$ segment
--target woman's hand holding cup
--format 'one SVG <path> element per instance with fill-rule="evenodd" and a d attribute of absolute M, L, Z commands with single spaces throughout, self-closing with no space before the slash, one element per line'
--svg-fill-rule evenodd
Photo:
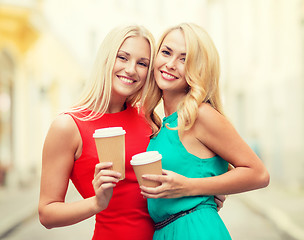
<path fill-rule="evenodd" d="M 119 181 L 121 177 L 121 173 L 111 170 L 113 163 L 109 162 L 104 162 L 96 164 L 95 169 L 94 178 L 92 182 L 95 193 L 96 199 L 96 203 L 98 210 L 98 212 L 103 210 L 107 208 L 108 205 L 113 193 L 113 189 Z"/>

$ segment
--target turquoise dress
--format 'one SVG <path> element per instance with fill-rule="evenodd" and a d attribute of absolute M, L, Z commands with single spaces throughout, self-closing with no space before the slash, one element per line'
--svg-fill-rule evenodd
<path fill-rule="evenodd" d="M 217 206 L 214 200 L 214 196 L 205 196 L 197 196 L 168 199 L 148 199 L 148 207 L 149 213 L 155 223 L 157 223 L 165 220 L 170 216 L 179 212 L 188 210 L 196 207 L 197 210 L 177 219 L 164 227 L 154 232 L 153 240 L 194 240 L 198 239 L 215 240 L 220 240 L 231 239 L 230 235 L 217 211 Z M 211 158 L 203 159 L 189 153 L 180 141 L 177 130 L 168 129 L 166 125 L 172 128 L 176 127 L 178 118 L 177 111 L 171 115 L 163 119 L 163 124 L 161 130 L 157 136 L 150 141 L 147 151 L 159 151 L 162 156 L 162 165 L 163 169 L 170 170 L 187 177 L 192 178 L 201 178 L 219 175 L 227 172 L 228 167 L 228 163 L 219 156 L 215 156 Z"/>

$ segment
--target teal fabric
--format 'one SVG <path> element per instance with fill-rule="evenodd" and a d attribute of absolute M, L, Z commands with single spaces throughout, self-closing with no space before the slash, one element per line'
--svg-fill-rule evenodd
<path fill-rule="evenodd" d="M 170 199 L 148 199 L 148 211 L 154 222 L 161 222 L 173 214 L 190 209 L 194 207 L 198 207 L 198 210 L 176 220 L 160 230 L 156 230 L 153 239 L 155 240 L 172 239 L 176 240 L 212 239 L 219 239 L 223 240 L 231 238 L 225 226 L 217 212 L 214 200 L 214 196 L 195 196 Z M 179 138 L 178 131 L 169 129 L 168 127 L 173 128 L 177 126 L 178 114 L 176 112 L 171 115 L 163 119 L 163 124 L 160 132 L 155 138 L 151 139 L 147 151 L 153 151 L 157 150 L 162 156 L 162 165 L 163 169 L 170 170 L 187 177 L 192 178 L 201 178 L 214 176 L 222 174 L 226 172 L 228 168 L 228 163 L 218 155 L 211 158 L 203 159 L 190 154 L 183 145 Z"/>

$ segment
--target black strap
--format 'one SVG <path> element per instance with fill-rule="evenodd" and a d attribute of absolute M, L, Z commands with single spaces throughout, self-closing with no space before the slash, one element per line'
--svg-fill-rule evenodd
<path fill-rule="evenodd" d="M 160 222 L 156 223 L 155 224 L 155 230 L 158 230 L 166 226 L 179 218 L 184 216 L 197 210 L 195 206 L 194 208 L 184 211 L 182 211 L 172 215 L 166 219 Z"/>

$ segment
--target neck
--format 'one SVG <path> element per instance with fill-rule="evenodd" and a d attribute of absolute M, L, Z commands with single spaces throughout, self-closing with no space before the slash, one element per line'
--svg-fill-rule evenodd
<path fill-rule="evenodd" d="M 126 102 L 119 102 L 113 103 L 111 100 L 108 107 L 108 108 L 106 112 L 107 113 L 115 113 L 120 112 L 126 109 Z"/>
<path fill-rule="evenodd" d="M 164 112 L 166 117 L 177 111 L 177 108 L 180 102 L 181 102 L 185 95 L 183 94 L 177 95 L 179 94 L 172 94 L 164 92 L 163 95 Z"/>

